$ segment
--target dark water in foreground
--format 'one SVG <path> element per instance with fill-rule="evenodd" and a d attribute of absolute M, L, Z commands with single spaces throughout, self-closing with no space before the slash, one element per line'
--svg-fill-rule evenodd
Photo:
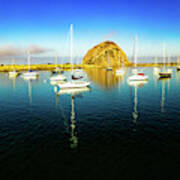
<path fill-rule="evenodd" d="M 92 81 L 91 88 L 77 94 L 67 94 L 61 90 L 56 94 L 54 86 L 49 83 L 50 72 L 41 72 L 38 80 L 26 81 L 19 77 L 15 80 L 9 79 L 7 74 L 3 73 L 0 74 L 0 92 L 1 96 L 0 101 L 0 179 L 4 180 L 8 179 L 12 180 L 16 179 L 20 180 L 45 179 L 68 179 L 72 178 L 91 179 L 98 179 L 102 178 L 115 179 L 180 179 L 179 171 L 180 157 L 179 153 L 180 145 L 180 72 L 176 72 L 173 68 L 173 77 L 168 80 L 160 80 L 154 75 L 151 67 L 143 70 L 149 75 L 149 79 L 148 83 L 137 86 L 130 86 L 127 82 L 127 78 L 130 73 L 130 68 L 122 79 L 117 77 L 111 72 L 107 72 L 104 70 L 92 70 L 87 73 L 87 77 Z"/>

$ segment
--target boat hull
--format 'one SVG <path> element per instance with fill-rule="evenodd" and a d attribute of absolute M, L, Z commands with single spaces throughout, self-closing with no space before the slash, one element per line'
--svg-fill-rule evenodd
<path fill-rule="evenodd" d="M 129 81 L 148 81 L 148 76 L 134 75 L 133 75 L 129 77 L 128 80 Z"/>
<path fill-rule="evenodd" d="M 52 73 L 53 74 L 61 73 L 63 70 L 61 68 L 57 68 L 53 70 Z"/>
<path fill-rule="evenodd" d="M 77 81 L 73 82 L 75 81 L 69 81 L 71 82 L 61 83 L 57 85 L 62 89 L 80 88 L 88 87 L 90 84 L 90 82 L 82 81 Z"/>
<path fill-rule="evenodd" d="M 176 67 L 176 70 L 179 71 L 180 71 L 180 66 Z"/>
<path fill-rule="evenodd" d="M 14 72 L 10 72 L 8 73 L 9 77 L 13 77 L 11 78 L 17 77 L 19 73 L 15 71 Z"/>
<path fill-rule="evenodd" d="M 171 78 L 171 75 L 173 75 L 169 72 L 165 72 L 167 73 L 160 72 L 159 75 L 160 78 Z"/>
<path fill-rule="evenodd" d="M 84 76 L 80 76 L 72 75 L 72 79 L 75 80 L 82 79 L 83 77 Z"/>
<path fill-rule="evenodd" d="M 112 67 L 109 67 L 105 70 L 109 71 L 112 71 Z"/>
<path fill-rule="evenodd" d="M 63 75 L 55 75 L 57 76 L 52 76 L 50 79 L 50 81 L 65 81 L 66 79 L 67 78 Z"/>
<path fill-rule="evenodd" d="M 57 92 L 58 95 L 67 94 L 74 95 L 89 91 L 90 91 L 90 88 L 88 87 L 83 87 L 85 88 L 80 88 L 66 89 L 59 89 L 61 90 Z"/>
<path fill-rule="evenodd" d="M 22 78 L 29 80 L 31 79 L 35 79 L 39 76 L 38 72 L 26 72 L 22 74 Z"/>

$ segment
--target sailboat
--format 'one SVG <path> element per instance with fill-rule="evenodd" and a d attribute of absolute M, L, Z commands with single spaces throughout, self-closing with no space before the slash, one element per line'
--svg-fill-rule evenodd
<path fill-rule="evenodd" d="M 30 68 L 30 53 L 28 49 L 27 53 L 28 57 L 27 56 L 28 66 L 28 72 L 26 72 L 22 73 L 22 78 L 25 79 L 37 79 L 38 75 L 39 75 L 38 72 L 34 71 L 33 72 Z"/>
<path fill-rule="evenodd" d="M 110 66 L 110 60 L 109 53 L 107 51 L 108 55 L 108 66 L 106 70 L 108 71 L 112 71 L 112 66 Z"/>
<path fill-rule="evenodd" d="M 14 65 L 15 67 L 15 62 L 14 58 L 12 59 L 13 71 L 8 72 L 9 77 L 12 78 L 16 78 L 19 74 L 20 73 L 16 71 Z"/>
<path fill-rule="evenodd" d="M 59 83 L 58 86 L 61 88 L 59 89 L 74 88 L 82 88 L 86 87 L 90 85 L 90 82 L 89 81 L 77 80 L 73 80 L 73 76 L 72 78 L 73 72 L 73 66 L 72 68 L 73 64 L 73 26 L 71 23 L 70 31 L 71 39 L 70 37 L 71 41 L 70 40 L 71 44 L 70 49 L 71 65 L 71 80 L 63 83 Z"/>
<path fill-rule="evenodd" d="M 82 69 L 76 69 L 73 73 L 72 75 L 72 79 L 75 80 L 82 79 L 83 77 L 83 73 Z"/>
<path fill-rule="evenodd" d="M 134 59 L 135 69 L 133 69 L 133 75 L 131 75 L 128 79 L 128 81 L 147 81 L 148 80 L 148 76 L 147 76 L 143 73 L 138 73 L 137 66 L 137 46 L 136 48 L 137 44 L 137 39 L 138 41 L 137 36 L 135 36 L 134 52 Z"/>
<path fill-rule="evenodd" d="M 123 64 L 123 65 L 121 68 L 119 67 L 120 68 L 116 70 L 116 75 L 119 76 L 117 75 L 122 76 L 125 74 L 124 65 L 124 58 L 122 62 Z M 121 64 L 120 57 L 119 55 L 119 66 Z"/>
<path fill-rule="evenodd" d="M 61 70 L 58 66 L 58 56 L 56 52 L 55 59 L 55 68 L 52 72 L 53 74 L 57 74 L 57 73 L 61 72 Z"/>
<path fill-rule="evenodd" d="M 165 44 L 163 44 L 163 68 L 161 72 L 159 72 L 159 78 L 170 78 L 172 74 L 172 70 L 170 69 L 166 69 L 165 64 L 165 57 L 166 59 L 165 52 Z"/>
<path fill-rule="evenodd" d="M 61 71 L 61 69 L 57 67 L 57 63 L 58 57 L 56 53 L 56 69 L 52 72 L 55 74 L 55 73 L 57 74 L 53 76 L 51 78 L 50 76 L 50 81 L 65 81 L 67 79 L 66 76 L 65 76 L 62 74 L 58 74 L 57 73 Z"/>
<path fill-rule="evenodd" d="M 83 78 L 83 70 L 82 69 L 76 69 L 75 70 L 73 69 L 72 78 L 74 80 L 82 79 Z M 77 59 L 77 58 L 76 58 Z M 77 60 L 76 61 L 77 61 Z"/>

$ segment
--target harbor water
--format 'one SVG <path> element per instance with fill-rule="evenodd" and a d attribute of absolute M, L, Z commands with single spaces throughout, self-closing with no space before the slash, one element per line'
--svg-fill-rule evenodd
<path fill-rule="evenodd" d="M 179 141 L 180 137 L 180 74 L 174 66 L 172 78 L 160 80 L 153 72 L 153 68 L 141 68 L 141 70 L 147 74 L 149 78 L 148 83 L 128 84 L 127 79 L 131 72 L 131 68 L 127 69 L 124 76 L 115 76 L 115 70 L 107 71 L 104 69 L 95 69 L 84 71 L 86 77 L 91 83 L 90 87 L 79 91 L 68 92 L 60 89 L 50 82 L 51 72 L 45 71 L 40 72 L 38 80 L 23 80 L 20 75 L 15 79 L 10 79 L 7 73 L 0 73 L 0 92 L 1 96 L 0 101 L 0 179 L 5 180 L 12 180 L 16 179 L 20 180 L 45 179 L 68 179 L 72 178 L 93 179 L 107 178 L 116 179 L 179 179 L 179 171 L 180 158 L 179 153 L 180 145 Z M 70 72 L 65 72 L 65 76 L 70 76 Z"/>

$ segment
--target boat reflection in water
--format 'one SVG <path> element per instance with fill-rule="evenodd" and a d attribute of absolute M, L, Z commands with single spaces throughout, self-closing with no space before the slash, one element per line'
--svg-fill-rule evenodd
<path fill-rule="evenodd" d="M 10 81 L 11 79 L 12 81 L 13 88 L 15 91 L 16 85 L 16 80 L 17 76 L 8 76 Z"/>
<path fill-rule="evenodd" d="M 28 89 L 29 103 L 31 107 L 32 105 L 32 87 L 31 80 L 28 80 Z"/>
<path fill-rule="evenodd" d="M 138 88 L 143 87 L 145 83 L 146 85 L 147 81 L 128 81 L 128 83 L 129 85 L 134 87 L 134 98 L 133 105 L 134 103 L 132 115 L 133 119 L 133 123 L 137 126 L 138 118 L 139 117 L 138 110 Z M 136 127 L 132 130 L 136 131 Z"/>
<path fill-rule="evenodd" d="M 116 69 L 111 70 L 113 71 L 108 71 L 105 69 L 101 69 L 95 68 L 97 69 L 91 69 L 85 70 L 87 74 L 88 79 L 89 79 L 97 84 L 101 87 L 105 89 L 111 89 L 121 82 L 122 82 L 123 79 L 125 74 L 121 76 L 116 76 Z"/>
<path fill-rule="evenodd" d="M 71 95 L 71 111 L 70 122 L 66 124 L 70 125 L 69 126 L 68 130 L 69 128 L 70 140 L 69 138 L 70 142 L 70 147 L 73 149 L 77 147 L 78 145 L 78 139 L 76 129 L 76 124 L 75 103 L 74 104 L 75 98 L 77 98 L 84 93 L 90 91 L 90 88 L 88 87 L 81 88 L 65 89 L 58 89 L 58 86 L 56 86 L 55 85 L 54 90 L 57 96 L 63 95 L 67 94 L 65 95 Z"/>
<path fill-rule="evenodd" d="M 165 95 L 166 97 L 165 86 L 167 82 L 168 84 L 168 90 L 170 85 L 169 83 L 169 79 L 162 79 L 162 86 L 161 90 L 162 88 L 161 95 L 161 103 L 160 101 L 161 112 L 164 113 L 165 111 Z"/>
<path fill-rule="evenodd" d="M 31 107 L 32 104 L 32 84 L 31 84 L 33 80 L 37 80 L 39 76 L 22 76 L 23 80 L 24 80 L 28 82 L 28 89 L 29 103 Z"/>

